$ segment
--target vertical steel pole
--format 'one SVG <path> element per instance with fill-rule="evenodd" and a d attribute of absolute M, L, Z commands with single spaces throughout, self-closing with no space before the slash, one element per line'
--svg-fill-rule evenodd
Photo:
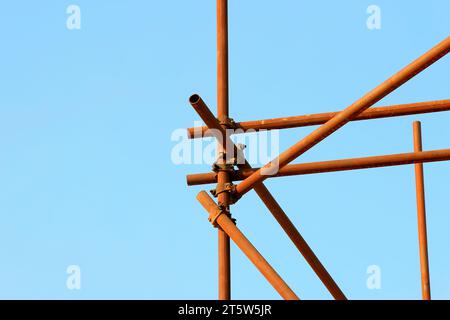
<path fill-rule="evenodd" d="M 229 118 L 229 103 L 228 80 L 228 0 L 217 0 L 217 114 L 219 119 L 223 120 Z M 220 228 L 218 230 L 218 240 L 219 290 L 219 300 L 227 300 L 231 299 L 230 251 L 230 240 L 227 234 Z M 229 193 L 225 192 L 219 194 L 218 199 L 219 204 L 225 207 L 229 213 Z M 217 180 L 219 184 L 230 183 L 230 178 L 229 173 L 225 171 L 219 171 Z M 224 148 L 219 142 L 218 149 L 219 155 L 225 152 Z M 219 156 L 219 160 L 217 161 L 227 161 Z"/>
<path fill-rule="evenodd" d="M 426 215 L 425 203 L 424 184 L 423 164 L 418 162 L 415 166 L 416 196 L 417 206 L 418 223 L 419 245 L 421 275 L 422 294 L 423 300 L 431 300 L 430 287 L 428 252 L 427 238 Z M 416 152 L 421 152 L 422 150 L 421 123 L 418 121 L 413 122 L 414 150 Z"/>

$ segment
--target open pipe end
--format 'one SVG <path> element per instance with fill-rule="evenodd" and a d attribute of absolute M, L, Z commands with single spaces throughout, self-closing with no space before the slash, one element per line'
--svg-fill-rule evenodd
<path fill-rule="evenodd" d="M 198 94 L 195 94 L 191 95 L 189 99 L 189 103 L 193 105 L 198 103 L 199 101 L 200 103 L 201 98 Z"/>

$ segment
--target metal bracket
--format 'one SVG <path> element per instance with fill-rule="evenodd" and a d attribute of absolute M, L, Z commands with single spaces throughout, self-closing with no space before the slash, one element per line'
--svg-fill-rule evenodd
<path fill-rule="evenodd" d="M 216 211 L 216 212 L 210 214 L 208 218 L 208 221 L 216 228 L 218 228 L 217 219 L 218 219 L 220 215 L 225 214 L 229 216 L 231 216 L 228 210 L 228 209 L 221 205 L 219 205 L 217 210 Z M 231 219 L 236 225 L 236 220 L 232 218 Z"/>
<path fill-rule="evenodd" d="M 217 184 L 217 185 L 216 189 L 214 189 L 210 190 L 210 192 L 216 199 L 220 193 L 228 192 L 230 196 L 230 204 L 235 204 L 240 198 L 240 196 L 236 196 L 236 185 L 235 185 L 231 182 L 229 183 L 221 184 Z"/>
<path fill-rule="evenodd" d="M 214 197 L 218 197 L 219 194 L 226 192 L 231 192 L 235 186 L 234 187 L 233 183 L 218 183 L 215 189 L 210 190 L 210 192 Z"/>
<path fill-rule="evenodd" d="M 212 167 L 212 171 L 217 172 L 215 173 L 222 171 L 233 172 L 235 168 L 234 168 L 237 163 L 237 158 L 233 157 L 227 161 L 225 152 L 221 152 L 218 156 L 216 162 L 213 163 Z"/>
<path fill-rule="evenodd" d="M 208 218 L 208 221 L 216 228 L 218 228 L 217 219 L 222 213 L 223 215 L 223 211 L 222 209 L 218 209 L 215 213 L 216 214 L 210 214 Z"/>
<path fill-rule="evenodd" d="M 236 187 L 234 184 L 229 192 L 230 192 L 230 204 L 234 204 L 240 200 L 241 196 L 242 195 L 237 195 L 236 191 Z"/>
<path fill-rule="evenodd" d="M 220 117 L 216 120 L 218 120 L 220 125 L 228 129 L 237 129 L 237 127 L 236 123 L 232 118 L 226 117 Z"/>
<path fill-rule="evenodd" d="M 227 210 L 227 209 L 222 206 L 218 206 L 216 212 L 210 214 L 208 218 L 208 221 L 215 227 L 213 228 L 217 228 L 220 226 L 217 224 L 217 220 L 222 214 L 226 214 Z"/>
<path fill-rule="evenodd" d="M 231 172 L 235 171 L 234 168 L 235 165 L 232 163 L 219 163 L 215 162 L 212 166 L 212 171 L 218 173 L 216 172 L 224 171 Z"/>

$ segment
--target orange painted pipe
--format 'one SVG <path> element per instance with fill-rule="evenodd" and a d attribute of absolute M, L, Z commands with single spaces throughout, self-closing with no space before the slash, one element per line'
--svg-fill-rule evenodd
<path fill-rule="evenodd" d="M 279 169 L 285 166 L 340 128 L 386 96 L 434 63 L 450 51 L 450 36 L 416 60 L 374 89 L 358 100 L 347 108 L 337 114 L 321 126 L 281 154 L 276 158 L 244 180 L 236 186 L 236 195 L 241 196 L 251 190 L 255 185 L 264 181 L 270 175 L 276 174 Z"/>
<path fill-rule="evenodd" d="M 279 171 L 276 175 L 270 178 L 321 173 L 344 171 L 404 165 L 418 163 L 422 163 L 444 161 L 450 161 L 450 149 L 444 149 L 440 150 L 436 150 L 397 154 L 346 159 L 296 164 L 287 165 Z M 187 175 L 187 184 L 190 186 L 215 183 L 217 179 L 215 173 L 200 173 Z M 237 181 L 245 179 L 258 170 L 259 168 L 248 169 L 237 171 L 232 174 L 232 180 Z"/>
<path fill-rule="evenodd" d="M 423 164 L 421 163 L 415 165 L 416 196 L 417 207 L 418 229 L 421 276 L 422 294 L 423 300 L 431 300 L 429 268 L 427 235 L 426 216 L 425 200 L 424 181 Z M 418 152 L 422 151 L 422 146 L 421 123 L 417 121 L 413 123 L 414 151 Z"/>
<path fill-rule="evenodd" d="M 346 298 L 344 294 L 309 246 L 281 207 L 263 183 L 261 183 L 255 186 L 255 191 L 294 244 L 334 298 L 338 300 L 345 300 Z M 221 139 L 220 143 L 225 145 L 229 148 L 233 147 L 234 155 L 237 156 L 237 148 L 226 133 L 199 95 L 192 95 L 189 100 L 192 106 L 211 130 L 216 138 Z M 249 171 L 253 170 L 249 163 L 244 159 L 243 163 L 238 164 L 239 169 Z M 225 136 L 225 141 L 222 140 Z"/>
<path fill-rule="evenodd" d="M 258 251 L 252 244 L 236 226 L 227 214 L 220 213 L 220 209 L 206 192 L 202 191 L 197 195 L 197 199 L 209 214 L 210 216 L 210 220 L 216 217 L 215 223 L 228 235 L 262 274 L 278 293 L 286 300 L 299 300 L 299 298 Z"/>
<path fill-rule="evenodd" d="M 350 121 L 356 121 L 378 119 L 383 118 L 403 116 L 448 111 L 450 110 L 450 99 L 442 100 L 403 104 L 379 107 L 374 107 L 363 112 Z M 249 130 L 253 130 L 258 131 L 263 130 L 284 129 L 320 125 L 325 123 L 338 114 L 338 112 L 322 113 L 287 117 L 250 121 L 236 123 L 236 129 L 241 129 L 234 132 L 237 134 L 244 133 Z M 208 130 L 208 126 L 188 128 L 188 136 L 190 139 L 213 136 Z"/>

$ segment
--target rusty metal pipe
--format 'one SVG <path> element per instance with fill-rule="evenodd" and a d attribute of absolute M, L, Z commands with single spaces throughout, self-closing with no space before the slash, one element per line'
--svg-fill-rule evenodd
<path fill-rule="evenodd" d="M 320 125 L 325 123 L 338 114 L 338 112 L 323 113 L 295 116 L 269 119 L 241 122 L 236 122 L 236 129 L 240 129 L 233 133 L 239 134 L 244 133 L 249 130 L 253 130 L 257 131 L 264 130 L 283 129 L 303 127 L 316 125 Z M 449 111 L 450 109 L 450 99 L 445 100 L 441 100 L 386 106 L 372 108 L 364 111 L 351 121 L 356 121 L 376 119 L 420 114 Z M 212 136 L 208 130 L 208 126 L 196 127 L 188 128 L 188 138 L 192 139 Z"/>
<path fill-rule="evenodd" d="M 211 133 L 210 136 L 214 136 L 219 142 L 223 146 L 225 140 L 226 134 L 226 129 L 221 126 L 217 119 L 212 113 L 201 97 L 197 94 L 194 94 L 189 97 L 189 102 L 190 104 L 205 123 Z"/>
<path fill-rule="evenodd" d="M 404 165 L 418 163 L 423 163 L 445 161 L 450 161 L 450 149 L 444 149 L 440 150 L 424 151 L 417 152 L 377 156 L 326 161 L 296 164 L 291 164 L 284 167 L 275 175 L 270 178 L 321 173 L 344 171 L 384 167 Z M 215 183 L 217 179 L 215 173 L 187 174 L 187 184 L 190 186 Z M 255 168 L 250 170 L 248 169 L 237 171 L 232 174 L 232 181 L 244 180 L 260 168 Z"/>
<path fill-rule="evenodd" d="M 218 282 L 219 286 L 218 295 L 219 300 L 231 300 L 231 262 L 230 245 L 230 241 L 228 235 L 222 229 L 218 229 Z"/>
<path fill-rule="evenodd" d="M 229 92 L 228 49 L 228 0 L 217 0 L 217 112 L 219 117 L 229 117 Z"/>
<path fill-rule="evenodd" d="M 416 60 L 374 89 L 358 100 L 347 108 L 340 112 L 328 121 L 274 159 L 262 168 L 244 180 L 236 186 L 236 195 L 241 196 L 249 191 L 258 183 L 262 182 L 281 168 L 285 166 L 337 130 L 364 111 L 376 103 L 428 67 L 445 55 L 450 51 L 450 36 Z"/>
<path fill-rule="evenodd" d="M 416 196 L 417 208 L 418 225 L 419 245 L 421 277 L 422 293 L 423 300 L 431 300 L 428 253 L 427 234 L 425 200 L 424 181 L 423 164 L 419 163 L 415 165 Z M 413 123 L 413 132 L 414 152 L 422 152 L 422 145 L 421 124 L 418 120 Z"/>
<path fill-rule="evenodd" d="M 222 213 L 221 210 L 206 192 L 202 191 L 197 195 L 197 199 L 209 214 L 210 220 L 218 225 L 236 244 L 263 275 L 278 293 L 286 300 L 299 300 L 299 298 L 271 266 L 252 244 L 236 226 L 227 214 Z"/>
<path fill-rule="evenodd" d="M 229 100 L 228 77 L 228 0 L 217 0 L 217 90 L 217 115 L 219 119 L 224 119 L 229 117 Z M 219 300 L 227 300 L 231 299 L 231 277 L 230 254 L 230 240 L 227 234 L 219 228 L 218 232 L 219 276 Z M 229 211 L 230 198 L 228 193 L 221 193 L 218 198 L 219 203 L 225 207 Z M 230 177 L 228 172 L 222 171 L 218 173 L 218 184 L 224 184 L 230 182 Z M 227 152 L 226 147 L 218 144 L 218 153 Z"/>
<path fill-rule="evenodd" d="M 347 298 L 329 273 L 325 268 L 298 230 L 285 213 L 284 211 L 272 195 L 265 186 L 262 187 L 258 185 L 254 189 L 259 197 L 272 214 L 299 251 L 316 274 L 331 294 L 335 300 L 347 300 Z"/>
<path fill-rule="evenodd" d="M 340 300 L 345 300 L 346 298 L 344 294 L 301 235 L 294 225 L 263 183 L 261 183 L 255 186 L 255 191 L 294 244 L 334 298 Z M 225 144 L 229 147 L 233 147 L 234 153 L 237 157 L 238 150 L 218 121 L 204 102 L 199 95 L 192 95 L 189 100 L 192 106 L 212 131 L 213 131 L 216 138 L 221 139 L 219 143 Z M 243 163 L 237 164 L 240 170 L 253 171 L 251 165 L 244 159 Z M 224 142 L 222 137 L 226 137 Z"/>

